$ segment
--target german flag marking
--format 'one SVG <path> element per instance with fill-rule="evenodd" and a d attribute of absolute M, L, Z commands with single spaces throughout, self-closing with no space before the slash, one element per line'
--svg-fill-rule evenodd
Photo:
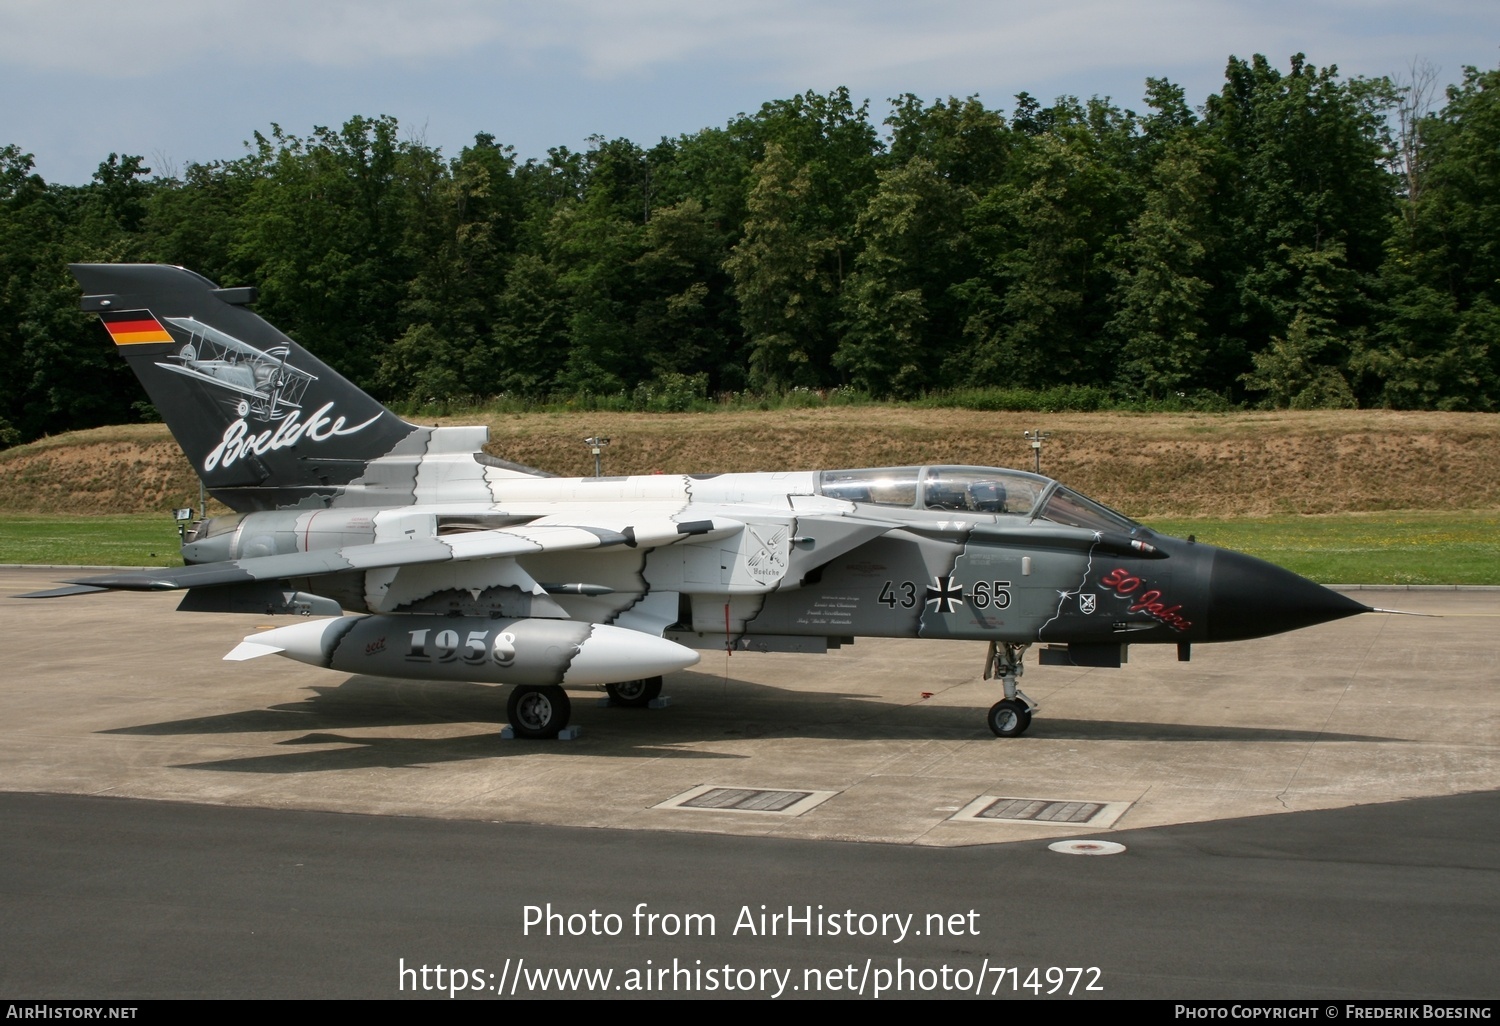
<path fill-rule="evenodd" d="M 104 322 L 105 326 L 116 345 L 127 345 L 153 343 L 170 343 L 175 340 L 160 323 L 150 314 L 143 315 L 136 314 Z"/>

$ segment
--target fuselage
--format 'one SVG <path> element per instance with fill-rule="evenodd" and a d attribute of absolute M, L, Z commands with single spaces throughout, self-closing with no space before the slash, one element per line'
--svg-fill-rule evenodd
<path fill-rule="evenodd" d="M 1364 607 L 1271 564 L 1195 542 L 1162 536 L 1046 477 L 1000 468 L 936 466 L 809 472 L 571 478 L 535 478 L 470 458 L 445 460 L 442 474 L 427 465 L 414 498 L 434 498 L 405 505 L 359 505 L 364 492 L 356 482 L 332 506 L 247 513 L 203 522 L 183 547 L 188 563 L 205 563 L 454 535 L 522 525 L 571 525 L 634 531 L 641 525 L 717 524 L 695 536 L 667 531 L 609 551 L 538 552 L 535 556 L 355 571 L 301 583 L 352 611 L 487 616 L 559 615 L 609 625 L 650 614 L 661 628 L 705 647 L 750 636 L 850 639 L 861 636 L 949 638 L 1107 646 L 1135 643 L 1184 643 L 1256 637 L 1357 612 Z"/>

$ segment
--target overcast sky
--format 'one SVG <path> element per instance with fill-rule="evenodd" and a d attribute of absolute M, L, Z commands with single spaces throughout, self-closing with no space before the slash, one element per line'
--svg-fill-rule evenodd
<path fill-rule="evenodd" d="M 1415 59 L 1434 65 L 1443 84 L 1460 81 L 1463 66 L 1500 67 L 1500 4 L 1492 0 L 1261 0 L 1029 0 L 863 0 L 547 0 L 0 0 L 0 146 L 11 142 L 36 156 L 37 169 L 48 181 L 82 185 L 110 152 L 141 154 L 159 171 L 244 155 L 243 141 L 274 123 L 301 136 L 317 125 L 338 126 L 354 114 L 396 116 L 404 133 L 453 155 L 481 131 L 515 147 L 521 159 L 544 156 L 550 146 L 585 149 L 587 136 L 626 137 L 641 145 L 718 125 L 771 99 L 846 86 L 882 120 L 890 97 L 910 92 L 926 99 L 977 94 L 989 106 L 1010 112 L 1013 94 L 1025 89 L 1046 103 L 1062 94 L 1106 96 L 1139 111 L 1146 76 L 1165 76 L 1183 86 L 1195 107 L 1219 88 L 1227 56 L 1263 53 L 1284 70 L 1295 51 L 1349 75 L 1405 75 Z"/>

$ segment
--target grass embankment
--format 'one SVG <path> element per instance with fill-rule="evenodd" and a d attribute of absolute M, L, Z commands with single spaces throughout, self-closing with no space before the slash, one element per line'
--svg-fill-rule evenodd
<path fill-rule="evenodd" d="M 1044 472 L 1163 531 L 1250 552 L 1322 581 L 1356 583 L 1500 583 L 1500 417 L 1492 415 L 1355 411 L 1205 414 L 1021 414 L 889 406 L 859 406 L 711 414 L 549 413 L 466 417 L 490 424 L 493 454 L 570 476 L 593 473 L 585 436 L 598 433 L 614 439 L 605 455 L 606 474 L 691 473 L 944 463 L 1031 467 L 1032 455 L 1022 430 L 1041 429 L 1053 433 L 1043 452 Z M 0 562 L 148 564 L 174 561 L 177 547 L 169 510 L 198 503 L 198 480 L 162 425 L 136 425 L 58 436 L 0 453 Z M 138 512 L 142 517 L 96 516 Z"/>
<path fill-rule="evenodd" d="M 1322 583 L 1402 585 L 1500 585 L 1500 512 L 1458 511 L 1354 514 L 1309 517 L 1285 516 L 1228 520 L 1204 518 L 1168 518 L 1151 520 L 1148 525 L 1161 532 L 1181 537 L 1193 535 L 1202 542 L 1255 555 Z"/>

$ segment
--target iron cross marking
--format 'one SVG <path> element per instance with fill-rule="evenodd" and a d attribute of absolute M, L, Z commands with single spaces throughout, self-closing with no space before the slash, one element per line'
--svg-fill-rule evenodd
<path fill-rule="evenodd" d="M 954 611 L 955 604 L 964 604 L 964 596 L 962 586 L 953 584 L 951 576 L 934 577 L 935 586 L 926 586 L 926 603 L 936 603 L 936 611 L 940 613 L 950 613 Z"/>

